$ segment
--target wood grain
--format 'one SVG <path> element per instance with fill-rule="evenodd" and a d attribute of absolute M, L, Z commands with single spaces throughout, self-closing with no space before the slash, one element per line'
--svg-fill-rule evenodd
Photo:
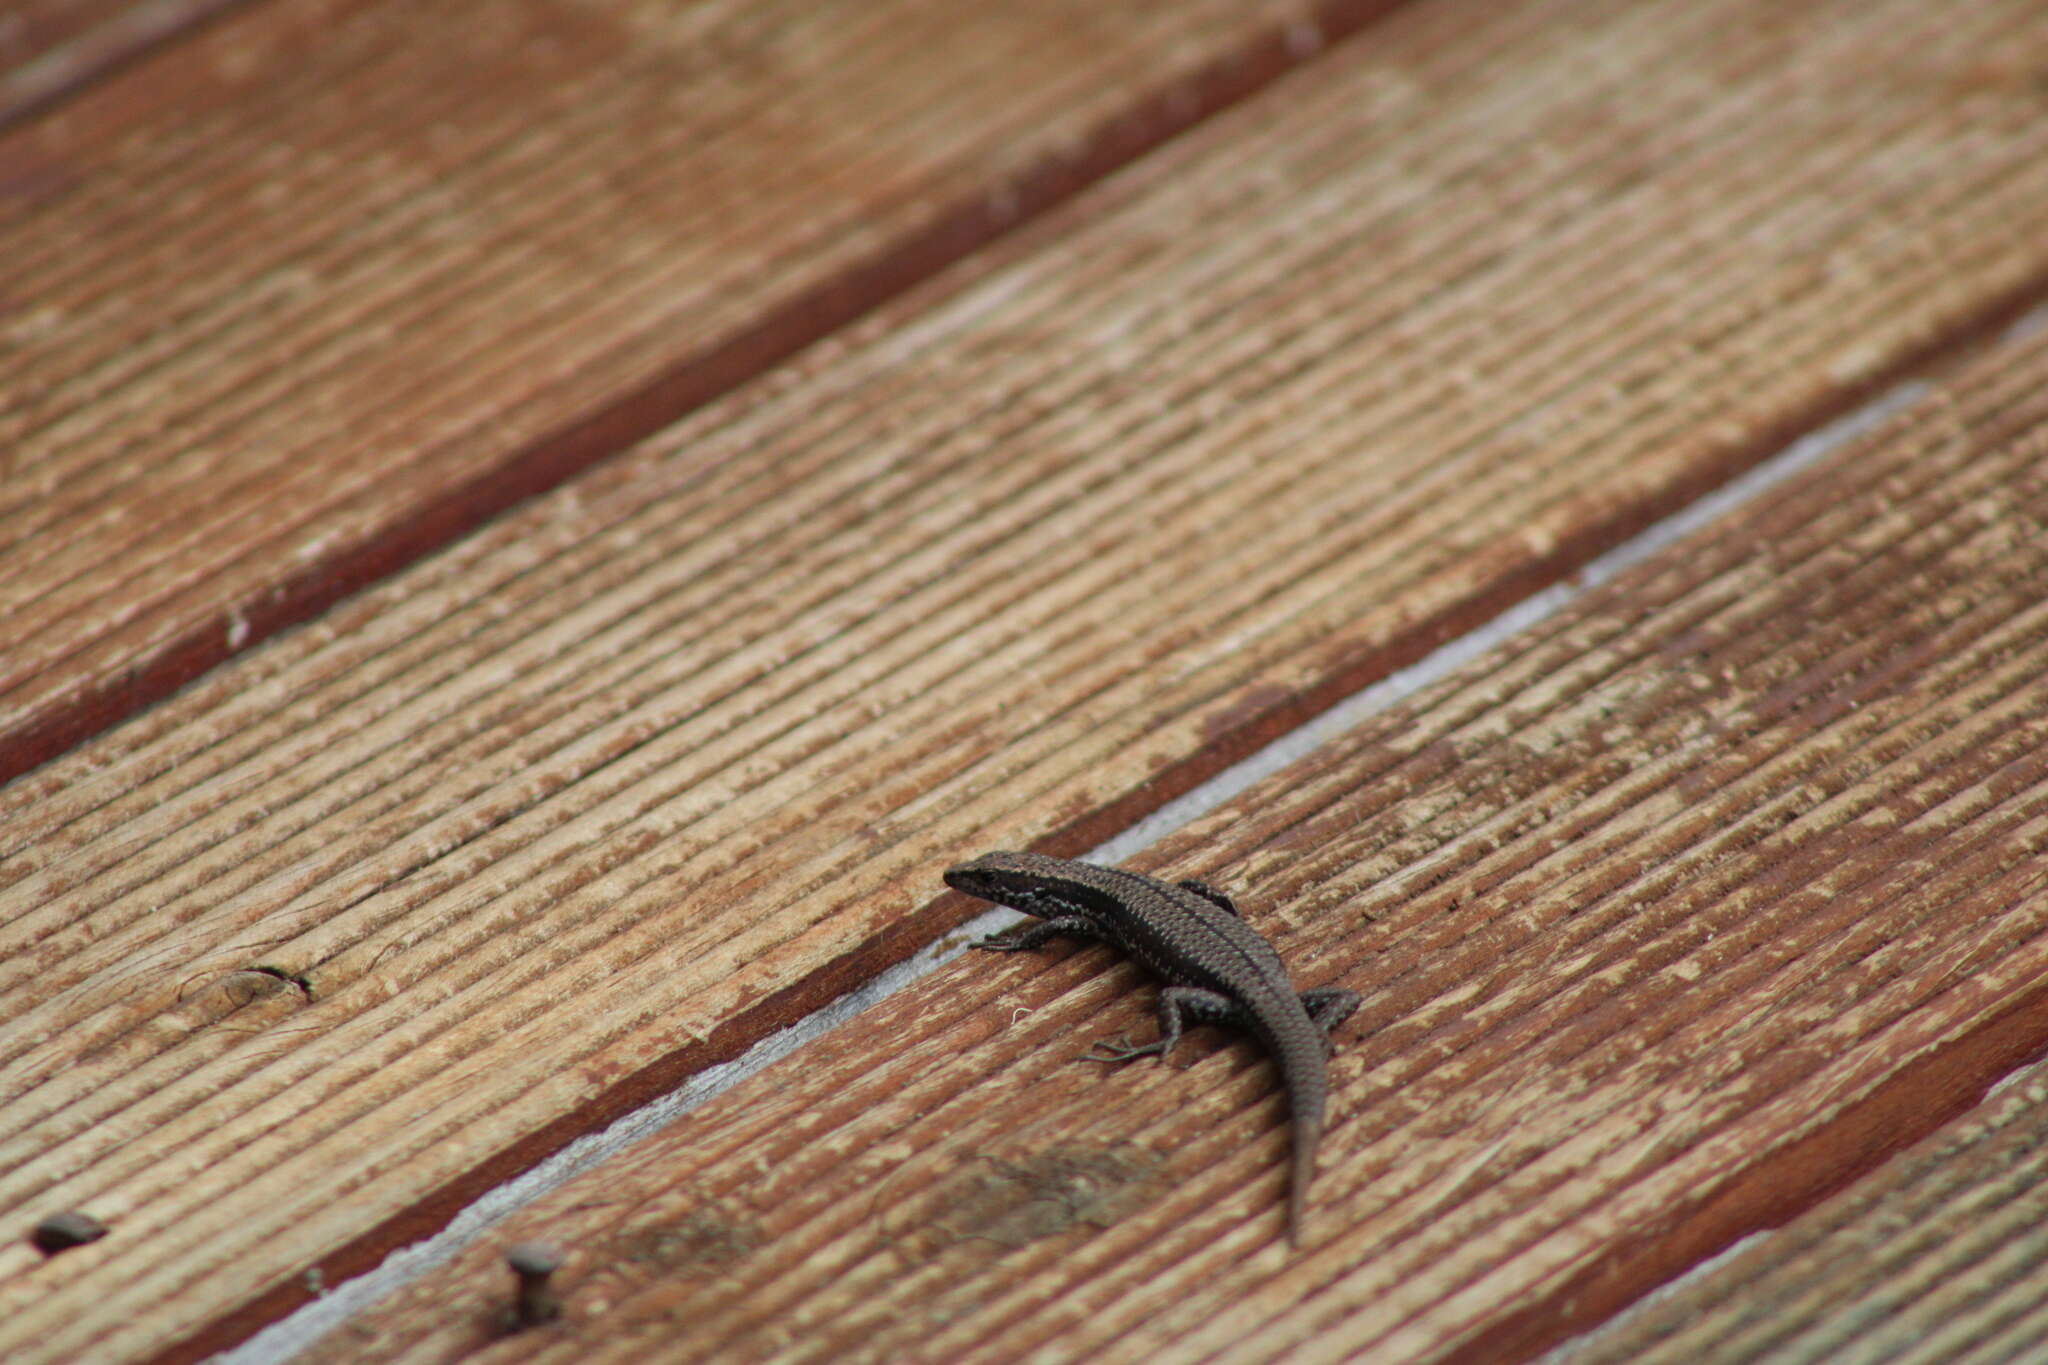
<path fill-rule="evenodd" d="M 1332 1112 L 1305 1250 L 1291 1253 L 1282 1229 L 1284 1131 L 1269 1068 L 1250 1047 L 1207 1038 L 1197 1061 L 1107 1069 L 1078 1064 L 1095 1039 L 1151 1029 L 1143 974 L 1098 947 L 1017 960 L 973 953 L 520 1212 L 473 1249 L 335 1334 L 311 1359 L 947 1361 L 1516 1361 L 1747 1231 L 1784 1217 L 1943 1121 L 2048 1035 L 2048 337 L 1982 362 L 1885 431 L 1642 567 L 1176 835 L 1137 865 L 1226 885 L 1307 985 L 1342 984 L 1366 995 L 1356 1022 L 1339 1031 Z M 565 1323 L 506 1340 L 490 1320 L 508 1298 L 502 1247 L 537 1236 L 571 1247 Z M 1699 1322 L 1667 1358 L 1714 1360 L 1712 1323 Z M 1960 1244 L 1981 1244 L 1954 1206 L 1943 1222 Z M 1868 1233 L 1907 1251 L 1900 1226 L 1878 1220 Z M 1600 1359 L 1641 1359 L 1634 1336 Z"/>
<path fill-rule="evenodd" d="M 1384 7 L 1380 0 L 958 6 L 926 0 L 720 0 L 675 10 L 617 0 L 276 0 L 239 14 L 0 140 L 0 626 L 0 778 L 16 774 L 734 385 L 1247 91 Z"/>
<path fill-rule="evenodd" d="M 1580 6 L 1424 3 L 792 364 L 0 793 L 0 996 L 16 1021 L 0 1059 L 0 1204 L 22 1219 L 84 1206 L 115 1232 L 51 1263 L 0 1245 L 0 1354 L 189 1357 L 295 1302 L 312 1265 L 334 1280 L 439 1220 L 483 1186 L 836 994 L 954 923 L 967 907 L 935 895 L 944 864 L 991 844 L 1077 849 L 1770 450 L 1776 440 L 2042 286 L 2048 261 L 2048 133 L 2031 88 L 1984 75 L 2048 21 L 2022 0 L 1954 13 L 1842 1 L 1785 26 L 1762 0 Z"/>
<path fill-rule="evenodd" d="M 1603 1362 L 1898 1362 L 1902 1365 L 1982 1365 L 2039 1358 L 2048 1344 L 2048 1289 L 2040 1273 L 2048 1245 L 2048 1068 L 2037 1064 L 2013 1075 L 1994 1098 L 1937 1131 L 1869 1177 L 1595 1334 L 1561 1347 L 1545 1365 L 1599 1365 Z"/>
<path fill-rule="evenodd" d="M 60 99 L 248 0 L 11 0 L 0 16 L 0 128 L 36 113 Z M 0 204 L 7 188 L 0 184 Z"/>

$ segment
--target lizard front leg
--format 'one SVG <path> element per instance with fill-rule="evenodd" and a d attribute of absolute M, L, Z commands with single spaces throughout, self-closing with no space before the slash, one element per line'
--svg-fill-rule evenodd
<path fill-rule="evenodd" d="M 1028 951 L 1039 947 L 1053 938 L 1063 936 L 1084 940 L 1093 940 L 1100 937 L 1092 920 L 1082 916 L 1070 915 L 1043 920 L 1030 925 L 1020 932 L 1008 935 L 994 935 L 976 941 L 969 946 L 983 950 L 1005 952 Z"/>

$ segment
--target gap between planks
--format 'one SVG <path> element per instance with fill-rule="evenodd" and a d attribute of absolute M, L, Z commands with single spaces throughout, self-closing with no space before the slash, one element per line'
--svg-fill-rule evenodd
<path fill-rule="evenodd" d="M 750 1077 L 795 1053 L 964 954 L 971 939 L 999 931 L 1025 917 L 1000 908 L 984 914 L 805 1018 L 756 1044 L 740 1057 L 697 1074 L 674 1091 L 563 1149 L 533 1169 L 476 1200 L 433 1237 L 395 1251 L 378 1268 L 334 1288 L 215 1359 L 221 1365 L 281 1365 L 366 1309 L 446 1262 L 521 1208 L 630 1146 L 668 1127 Z M 1928 391 L 1927 381 L 1913 378 L 1808 434 L 1737 478 L 1661 519 L 1596 559 L 1566 581 L 1555 583 L 1346 699 L 1100 844 L 1085 859 L 1120 864 L 1330 740 L 1471 662 L 1513 635 L 1555 614 L 1670 543 L 1748 504 L 1851 439 L 1866 433 Z M 2048 324 L 2048 309 L 2040 309 L 2013 325 L 2006 335 L 2012 340 Z"/>

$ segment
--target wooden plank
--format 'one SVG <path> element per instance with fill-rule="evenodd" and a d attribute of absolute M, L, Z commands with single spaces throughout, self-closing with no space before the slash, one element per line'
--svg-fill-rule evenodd
<path fill-rule="evenodd" d="M 2048 1341 L 2048 1288 L 2038 1270 L 2048 1253 L 2048 1068 L 2037 1064 L 2010 1077 L 1995 1097 L 1935 1132 L 1886 1166 L 1684 1285 L 1674 1287 L 1600 1331 L 1559 1349 L 1546 1365 L 1596 1365 L 1600 1362 L 1719 1361 L 1962 1363 L 1977 1365 L 2040 1358 Z"/>
<path fill-rule="evenodd" d="M 0 1058 L 0 1201 L 24 1218 L 83 1205 L 116 1232 L 52 1262 L 0 1246 L 0 1353 L 191 1354 L 296 1301 L 311 1264 L 334 1281 L 509 1171 L 821 1002 L 953 923 L 965 907 L 935 896 L 935 869 L 974 845 L 1078 847 L 1686 497 L 1955 330 L 2039 289 L 2048 259 L 2048 127 L 1962 79 L 2048 24 L 2021 0 L 1953 16 L 1904 3 L 1813 8 L 1793 42 L 1761 0 L 1574 8 L 1458 2 L 1424 4 L 860 328 L 1 794 L 0 990 L 18 1023 Z M 1874 68 L 1924 73 L 1882 85 L 1827 75 Z"/>
<path fill-rule="evenodd" d="M 447 1359 L 488 1342 L 508 1294 L 502 1247 L 539 1237 L 570 1247 L 566 1322 L 500 1344 L 490 1360 L 742 1360 L 1515 1361 L 1750 1229 L 1780 1217 L 1942 1121 L 2048 1034 L 2048 340 L 2002 350 L 1879 436 L 1837 454 L 1753 510 L 1708 529 L 1173 837 L 1137 865 L 1226 885 L 1308 985 L 1345 984 L 1366 996 L 1333 1061 L 1333 1114 L 1304 1251 L 1290 1251 L 1282 1228 L 1284 1128 L 1254 1049 L 1208 1040 L 1194 1061 L 1110 1069 L 1076 1064 L 1096 1039 L 1151 1027 L 1143 974 L 1100 947 L 1003 960 L 973 953 L 555 1192 L 324 1344 L 311 1359 Z M 1704 1326 L 1670 1359 L 1715 1359 Z"/>
<path fill-rule="evenodd" d="M 131 60 L 149 52 L 246 0 L 11 0 L 0 19 L 0 127 L 32 115 Z"/>
<path fill-rule="evenodd" d="M 0 142 L 0 632 L 0 777 L 14 776 L 242 650 L 675 418 L 1245 92 L 1381 8 L 1382 0 L 1029 5 L 970 10 L 932 0 L 715 0 L 671 13 L 618 0 L 276 0 L 224 23 Z"/>

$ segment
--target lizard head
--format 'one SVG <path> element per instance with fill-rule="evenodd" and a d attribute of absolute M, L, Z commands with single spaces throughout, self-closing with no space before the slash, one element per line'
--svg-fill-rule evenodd
<path fill-rule="evenodd" d="M 1038 914 L 1034 906 L 1049 877 L 1057 876 L 1072 866 L 1060 860 L 1033 853 L 999 851 L 986 854 L 970 862 L 950 868 L 942 875 L 949 887 L 981 899 Z"/>

